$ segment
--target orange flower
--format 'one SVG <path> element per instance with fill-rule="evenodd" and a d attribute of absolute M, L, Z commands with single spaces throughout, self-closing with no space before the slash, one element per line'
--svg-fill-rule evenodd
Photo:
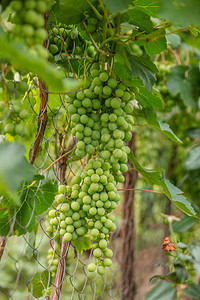
<path fill-rule="evenodd" d="M 176 248 L 175 244 L 170 241 L 169 237 L 166 237 L 164 240 L 162 247 L 162 250 L 163 248 L 166 252 L 175 251 L 176 249 Z"/>

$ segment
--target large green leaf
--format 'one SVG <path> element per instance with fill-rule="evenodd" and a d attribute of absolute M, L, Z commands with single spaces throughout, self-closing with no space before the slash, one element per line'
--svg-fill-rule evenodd
<path fill-rule="evenodd" d="M 26 201 L 28 201 L 34 208 L 35 213 L 39 215 L 44 212 L 50 207 L 54 200 L 55 194 L 57 189 L 56 189 L 55 185 L 54 185 L 50 183 L 46 183 L 38 189 L 36 188 L 31 187 L 27 192 L 26 196 Z"/>
<path fill-rule="evenodd" d="M 87 9 L 89 6 L 88 2 L 85 0 L 78 0 L 74 2 L 75 1 L 67 0 L 58 0 L 60 1 L 56 1 L 56 3 L 53 8 L 53 11 L 57 21 L 68 25 L 69 24 L 77 24 L 84 20 L 85 18 L 84 13 Z"/>
<path fill-rule="evenodd" d="M 200 13 L 200 1 L 198 0 L 179 0 L 173 1 L 175 0 L 171 0 L 165 1 L 167 0 L 161 0 L 160 5 L 160 11 L 159 13 L 160 17 L 170 21 L 174 23 L 179 24 L 184 26 L 193 25 L 200 25 L 200 17 L 199 19 Z"/>
<path fill-rule="evenodd" d="M 172 68 L 171 69 L 171 73 L 167 75 L 167 80 L 166 84 L 169 92 L 174 96 L 178 95 L 179 94 L 185 105 L 189 107 L 194 107 L 192 108 L 196 109 L 197 105 L 193 97 L 192 92 L 192 87 L 190 81 L 186 78 L 185 77 L 185 73 L 187 69 L 187 67 L 185 66 L 176 66 Z"/>
<path fill-rule="evenodd" d="M 189 283 L 188 282 L 187 287 L 186 289 L 183 289 L 183 292 L 187 295 L 191 297 L 193 299 L 200 299 L 200 286 L 195 283 Z"/>
<path fill-rule="evenodd" d="M 174 141 L 178 143 L 182 143 L 180 139 L 176 136 L 172 130 L 170 129 L 168 124 L 157 120 L 157 116 L 155 111 L 154 111 L 152 107 L 146 107 L 142 109 L 142 111 L 147 122 L 149 126 L 150 126 L 162 132 L 169 138 Z"/>
<path fill-rule="evenodd" d="M 156 18 L 158 17 L 158 14 L 160 2 L 159 0 L 135 0 L 134 3 L 134 4 L 137 8 L 138 9 L 144 12 L 150 16 Z"/>
<path fill-rule="evenodd" d="M 136 95 L 136 99 L 141 106 L 144 107 L 150 107 L 150 106 L 157 109 L 162 109 L 163 107 L 163 101 L 161 95 L 153 88 L 150 94 L 143 85 L 141 81 L 137 79 L 132 79 L 132 83 L 134 87 L 135 86 L 139 88 L 139 92 Z"/>
<path fill-rule="evenodd" d="M 173 224 L 173 231 L 177 233 L 178 233 L 184 232 L 191 228 L 194 224 L 195 223 L 195 219 L 186 215 L 187 216 L 183 216 L 180 221 L 178 221 L 174 223 Z"/>
<path fill-rule="evenodd" d="M 173 300 L 176 291 L 176 287 L 174 286 L 170 283 L 166 281 L 162 281 L 158 283 L 151 291 L 146 294 L 145 300 Z"/>
<path fill-rule="evenodd" d="M 185 165 L 186 169 L 190 171 L 192 170 L 196 170 L 200 168 L 200 146 L 198 146 L 194 148 L 189 151 L 186 158 Z"/>
<path fill-rule="evenodd" d="M 36 273 L 28 287 L 31 292 L 31 293 L 34 297 L 38 298 L 42 297 L 45 291 L 48 287 L 49 282 L 50 278 L 49 277 L 49 273 L 46 271 L 45 271 L 41 273 Z"/>
<path fill-rule="evenodd" d="M 144 31 L 148 33 L 152 31 L 153 31 L 153 24 L 151 20 L 150 19 L 149 15 L 137 9 L 133 8 L 127 11 L 127 16 L 128 23 L 138 27 L 142 31 Z"/>
<path fill-rule="evenodd" d="M 129 156 L 129 160 L 131 161 L 135 168 L 147 181 L 151 186 L 156 185 L 161 186 L 163 190 L 162 194 L 163 193 L 181 210 L 185 213 L 190 216 L 196 217 L 196 213 L 191 205 L 187 200 L 182 194 L 183 192 L 172 184 L 171 185 L 170 181 L 164 178 L 164 174 L 161 176 L 159 171 L 155 170 L 149 170 L 142 167 L 137 160 L 132 152 L 130 152 Z"/>
<path fill-rule="evenodd" d="M 122 0 L 124 1 L 118 0 L 103 0 L 103 1 L 107 8 L 111 13 L 112 15 L 116 15 L 116 14 L 120 13 L 128 8 L 129 4 L 131 4 L 132 0 Z"/>
<path fill-rule="evenodd" d="M 26 151 L 23 145 L 16 142 L 13 143 L 5 142 L 0 144 L 0 193 L 3 195 L 10 195 L 10 200 L 14 202 L 15 206 L 20 204 L 19 198 L 16 193 L 18 188 L 22 181 L 27 180 L 29 181 L 32 180 L 34 173 L 34 169 L 32 165 L 28 162 L 24 155 Z"/>
<path fill-rule="evenodd" d="M 180 189 L 175 186 L 168 180 L 164 178 L 163 180 L 162 178 L 162 185 L 165 195 L 181 210 L 186 214 L 190 216 L 196 217 L 196 213 L 192 206 L 191 205 L 183 195 L 182 196 L 183 192 Z"/>

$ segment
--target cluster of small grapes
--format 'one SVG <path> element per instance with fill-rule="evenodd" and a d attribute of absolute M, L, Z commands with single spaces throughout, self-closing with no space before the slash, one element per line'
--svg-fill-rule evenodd
<path fill-rule="evenodd" d="M 21 40 L 25 41 L 28 46 L 32 48 L 32 53 L 39 55 L 42 57 L 47 58 L 48 54 L 47 50 L 43 47 L 43 43 L 47 36 L 47 31 L 43 28 L 44 22 L 43 13 L 47 11 L 52 3 L 52 1 L 44 0 L 16 0 L 11 2 L 11 6 L 13 13 L 9 21 L 15 25 L 12 30 L 14 40 Z"/>
<path fill-rule="evenodd" d="M 69 100 L 66 109 L 71 115 L 71 119 L 72 135 L 76 136 L 78 141 L 77 146 L 75 153 L 77 157 L 84 157 L 87 153 L 92 154 L 95 152 L 95 148 L 99 145 L 100 133 L 99 114 L 95 113 L 101 108 L 101 103 L 97 95 L 88 88 L 83 91 L 76 93 L 75 98 L 69 98 Z"/>
<path fill-rule="evenodd" d="M 50 44 L 49 49 L 50 53 L 49 57 L 52 62 L 56 61 L 61 59 L 62 60 L 66 59 L 66 55 L 62 56 L 60 54 L 65 52 L 65 50 L 66 50 L 68 54 L 77 55 L 86 55 L 89 57 L 94 57 L 96 53 L 94 46 L 92 46 L 92 42 L 88 41 L 81 37 L 80 33 L 79 33 L 77 28 L 73 26 L 60 23 L 56 27 L 55 24 L 51 23 L 50 25 L 49 32 L 49 38 Z"/>
<path fill-rule="evenodd" d="M 120 197 L 117 192 L 116 183 L 113 176 L 110 164 L 101 158 L 92 159 L 94 158 L 90 159 L 85 167 L 85 169 L 81 175 L 82 182 L 81 189 L 79 194 L 79 198 L 82 199 L 83 204 L 82 208 L 86 213 L 86 217 L 88 221 L 87 225 L 89 230 L 90 236 L 91 241 L 93 241 L 93 254 L 96 259 L 96 263 L 90 263 L 88 266 L 88 271 L 93 273 L 98 272 L 98 274 L 103 275 L 105 271 L 105 267 L 109 267 L 112 265 L 112 261 L 110 259 L 113 255 L 112 250 L 107 248 L 109 241 L 109 231 L 116 231 L 115 218 L 113 215 L 109 215 L 110 212 L 117 207 L 118 202 L 120 201 Z"/>
<path fill-rule="evenodd" d="M 51 218 L 50 223 L 55 230 L 59 225 L 60 231 L 60 236 L 63 236 L 63 242 L 67 242 L 78 239 L 78 237 L 83 236 L 87 231 L 87 222 L 85 218 L 86 214 L 82 209 L 82 200 L 78 198 L 80 190 L 80 186 L 81 178 L 77 176 L 73 182 L 73 187 L 68 186 L 60 185 L 58 190 L 60 194 L 56 196 L 55 201 L 57 205 L 56 209 L 49 210 L 49 217 Z"/>
<path fill-rule="evenodd" d="M 29 114 L 28 111 L 22 107 L 22 103 L 21 102 L 16 100 L 11 100 L 13 101 L 7 101 L 6 103 L 2 101 L 0 101 L 0 121 L 4 121 L 2 123 L 4 127 L 4 132 L 9 134 L 13 136 L 19 135 L 28 136 L 29 133 L 27 128 L 26 128 L 21 124 L 28 118 Z M 28 87 L 26 83 L 22 81 L 18 83 L 18 87 L 17 88 L 18 92 L 24 92 Z M 8 85 L 9 90 L 16 87 L 14 87 L 14 84 L 11 80 Z"/>

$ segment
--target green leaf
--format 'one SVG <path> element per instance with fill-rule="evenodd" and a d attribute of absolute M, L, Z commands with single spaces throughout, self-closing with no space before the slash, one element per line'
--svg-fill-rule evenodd
<path fill-rule="evenodd" d="M 174 223 L 173 224 L 173 231 L 177 233 L 185 232 L 186 231 L 191 228 L 194 224 L 195 223 L 195 219 L 191 217 L 187 216 L 183 216 L 180 221 L 178 221 Z"/>
<path fill-rule="evenodd" d="M 158 16 L 158 14 L 160 2 L 159 0 L 135 0 L 134 3 L 134 4 L 137 8 L 138 9 L 144 12 L 152 17 L 157 18 Z"/>
<path fill-rule="evenodd" d="M 148 33 L 152 31 L 153 31 L 153 24 L 151 20 L 150 19 L 149 15 L 135 8 L 132 8 L 127 11 L 127 19 L 128 23 L 138 27 L 142 31 L 144 31 Z"/>
<path fill-rule="evenodd" d="M 34 173 L 34 169 L 32 165 L 28 162 L 24 155 L 26 151 L 24 146 L 16 142 L 12 143 L 6 142 L 0 143 L 0 194 L 5 195 L 10 194 L 10 200 L 14 202 L 15 205 L 20 205 L 20 200 L 16 193 L 19 186 L 23 180 L 32 180 Z"/>
<path fill-rule="evenodd" d="M 187 67 L 183 66 L 177 66 L 172 68 L 171 69 L 171 73 L 167 75 L 167 80 L 166 84 L 169 92 L 174 96 L 178 95 L 179 94 L 185 105 L 189 107 L 194 107 L 192 108 L 196 109 L 197 105 L 193 97 L 192 92 L 192 87 L 188 79 L 185 78 L 185 72 L 187 69 Z"/>
<path fill-rule="evenodd" d="M 47 271 L 45 271 L 41 273 L 36 273 L 31 282 L 29 285 L 29 291 L 30 289 L 32 294 L 35 298 L 39 298 L 42 297 L 44 293 L 43 292 L 46 288 L 47 290 L 49 279 L 50 281 L 49 274 Z"/>
<path fill-rule="evenodd" d="M 132 0 L 122 0 L 124 1 L 118 0 L 103 0 L 103 1 L 107 8 L 111 13 L 112 15 L 116 15 L 116 14 L 120 13 L 128 8 L 129 4 L 131 4 Z"/>
<path fill-rule="evenodd" d="M 27 244 L 25 250 L 25 254 L 28 259 L 32 259 L 31 258 L 33 255 L 34 249 L 35 251 L 35 246 L 36 236 L 35 231 L 33 231 L 29 233 L 28 238 Z"/>
<path fill-rule="evenodd" d="M 55 194 L 57 190 L 55 186 L 56 185 L 54 185 L 50 183 L 45 183 L 47 184 L 42 185 L 39 189 L 35 187 L 35 188 L 32 187 L 30 188 L 25 196 L 27 201 L 34 207 L 34 212 L 39 215 L 44 212 L 50 207 L 54 200 Z"/>
<path fill-rule="evenodd" d="M 198 246 L 194 246 L 193 248 L 192 246 L 191 253 L 193 257 L 193 261 L 194 267 L 197 273 L 200 275 L 200 247 Z"/>
<path fill-rule="evenodd" d="M 186 214 L 190 216 L 196 217 L 196 213 L 192 206 L 191 205 L 183 195 L 182 196 L 183 192 L 180 189 L 175 186 L 168 180 L 164 178 L 163 180 L 162 178 L 162 185 L 165 195 L 181 210 Z"/>
<path fill-rule="evenodd" d="M 169 45 L 173 48 L 171 49 L 176 49 L 180 44 L 181 43 L 181 39 L 179 35 L 175 34 L 170 34 L 166 36 L 167 41 L 168 45 Z"/>
<path fill-rule="evenodd" d="M 195 128 L 190 128 L 182 133 L 184 134 L 184 135 L 189 137 L 192 138 L 196 138 L 200 137 L 200 128 L 193 127 Z"/>
<path fill-rule="evenodd" d="M 33 207 L 28 201 L 24 200 L 23 204 L 22 204 L 17 213 L 15 222 L 14 227 L 15 234 L 20 235 L 33 231 L 36 223 L 36 218 Z"/>
<path fill-rule="evenodd" d="M 134 87 L 135 86 L 139 88 L 139 92 L 136 95 L 136 99 L 141 106 L 144 107 L 150 107 L 150 106 L 157 109 L 162 109 L 163 107 L 163 101 L 160 94 L 153 88 L 150 94 L 143 85 L 141 81 L 137 79 L 132 79 L 132 83 Z"/>
<path fill-rule="evenodd" d="M 145 300 L 173 300 L 176 291 L 176 287 L 174 286 L 170 283 L 166 281 L 162 281 L 158 283 L 151 291 L 146 294 Z"/>
<path fill-rule="evenodd" d="M 200 286 L 195 283 L 189 283 L 188 282 L 187 287 L 186 289 L 183 289 L 183 292 L 187 295 L 194 299 L 200 299 Z"/>
<path fill-rule="evenodd" d="M 171 129 L 170 129 L 168 124 L 157 120 L 157 116 L 155 111 L 150 107 L 146 107 L 142 109 L 143 115 L 144 113 L 144 118 L 145 118 L 149 126 L 150 126 L 162 132 L 169 138 L 174 141 L 178 143 L 182 143 L 180 139 L 175 135 Z"/>
<path fill-rule="evenodd" d="M 9 221 L 10 217 L 9 219 L 10 215 L 9 217 L 8 212 L 2 211 L 0 211 L 0 236 L 5 236 L 3 237 L 7 236 L 10 230 L 10 225 Z"/>
<path fill-rule="evenodd" d="M 167 45 L 166 38 L 164 37 L 160 38 L 159 38 L 152 42 L 151 41 L 147 43 L 144 44 L 144 47 L 147 54 L 151 57 L 156 54 L 160 54 L 160 53 L 165 51 L 167 49 Z"/>
<path fill-rule="evenodd" d="M 59 3 L 56 3 L 53 8 L 53 11 L 57 21 L 68 25 L 71 24 L 77 24 L 84 20 L 85 18 L 84 12 L 86 11 L 89 6 L 89 4 L 84 0 L 78 0 L 75 2 L 74 2 L 70 0 L 59 0 Z"/>
<path fill-rule="evenodd" d="M 200 17 L 199 19 L 200 13 L 200 4 L 199 0 L 176 0 L 178 1 L 171 0 L 165 1 L 167 0 L 161 0 L 160 5 L 160 11 L 159 13 L 160 17 L 170 21 L 176 24 L 179 24 L 184 26 L 193 25 L 200 25 Z"/>
<path fill-rule="evenodd" d="M 146 179 L 148 183 L 152 186 L 156 184 L 157 185 L 161 185 L 161 179 L 160 172 L 157 170 L 152 170 L 144 168 L 139 164 L 138 160 L 137 160 L 132 152 L 130 152 L 129 156 L 129 160 L 130 160 L 137 171 Z"/>
<path fill-rule="evenodd" d="M 189 151 L 186 158 L 185 165 L 186 169 L 190 171 L 192 170 L 196 170 L 200 168 L 200 146 L 198 146 L 194 148 Z"/>
<path fill-rule="evenodd" d="M 151 70 L 149 66 L 150 61 L 147 59 L 146 59 L 132 55 L 129 55 L 129 61 L 131 68 L 132 69 L 127 68 L 127 70 L 131 76 L 141 79 L 148 92 L 150 93 L 152 89 L 152 85 L 153 85 L 156 79 L 155 73 Z"/>
<path fill-rule="evenodd" d="M 190 216 L 196 217 L 196 213 L 191 205 L 182 194 L 183 192 L 172 184 L 171 185 L 170 181 L 164 178 L 164 174 L 161 176 L 159 171 L 146 169 L 141 166 L 135 157 L 132 151 L 131 151 L 128 157 L 137 171 L 144 177 L 151 186 L 156 185 L 157 185 L 163 188 L 163 193 L 181 210 L 186 214 Z"/>
<path fill-rule="evenodd" d="M 71 242 L 72 244 L 73 245 L 74 245 L 77 251 L 81 254 L 83 253 L 83 250 L 88 250 L 92 248 L 92 244 L 89 237 L 82 237 L 77 240 Z"/>

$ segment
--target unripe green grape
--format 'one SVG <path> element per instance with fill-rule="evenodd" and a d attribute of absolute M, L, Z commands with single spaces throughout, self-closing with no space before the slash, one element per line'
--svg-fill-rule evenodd
<path fill-rule="evenodd" d="M 103 260 L 103 263 L 105 267 L 109 267 L 112 266 L 112 260 L 108 258 L 107 258 Z"/>
<path fill-rule="evenodd" d="M 104 250 L 104 253 L 107 258 L 112 258 L 113 254 L 113 251 L 111 249 L 108 249 Z"/>
<path fill-rule="evenodd" d="M 63 212 L 68 212 L 70 209 L 70 207 L 68 203 L 63 203 L 61 208 L 60 211 Z M 60 194 L 60 196 L 61 196 L 61 195 Z"/>
<path fill-rule="evenodd" d="M 82 105 L 86 108 L 88 108 L 92 106 L 92 103 L 90 99 L 88 98 L 84 98 L 82 101 Z"/>
<path fill-rule="evenodd" d="M 124 112 L 128 113 L 126 114 L 131 114 L 133 111 L 133 105 L 131 103 L 127 103 L 124 108 Z"/>
<path fill-rule="evenodd" d="M 58 204 L 60 204 L 64 201 L 65 197 L 65 195 L 63 194 L 61 194 L 57 196 L 56 199 Z"/>
<path fill-rule="evenodd" d="M 71 207 L 74 211 L 78 211 L 80 208 L 80 204 L 79 203 L 74 201 L 74 202 L 71 203 Z"/>
<path fill-rule="evenodd" d="M 70 217 L 66 217 L 65 221 L 66 225 L 70 225 L 73 224 L 73 219 Z"/>
<path fill-rule="evenodd" d="M 120 166 L 120 170 L 123 174 L 124 173 L 128 171 L 128 166 L 125 164 L 121 164 Z"/>
<path fill-rule="evenodd" d="M 96 216 L 97 210 L 95 207 L 93 207 L 89 209 L 89 211 L 90 215 L 94 216 L 95 214 Z"/>
<path fill-rule="evenodd" d="M 101 239 L 99 242 L 99 247 L 103 249 L 105 249 L 107 246 L 107 241 L 105 239 Z"/>
<path fill-rule="evenodd" d="M 10 123 L 9 123 L 5 125 L 5 132 L 8 133 L 13 134 L 15 132 L 15 128 L 14 124 Z"/>
<path fill-rule="evenodd" d="M 101 106 L 101 102 L 97 99 L 93 99 L 92 102 L 92 106 L 93 110 L 98 110 Z"/>
<path fill-rule="evenodd" d="M 49 211 L 49 214 L 48 212 L 49 217 L 54 218 L 56 215 L 56 211 L 57 210 L 53 209 Z"/>
<path fill-rule="evenodd" d="M 103 90 L 102 86 L 97 86 L 99 85 L 95 86 L 94 90 L 95 94 L 100 95 L 102 94 Z"/>
<path fill-rule="evenodd" d="M 126 101 L 130 100 L 130 93 L 125 91 L 122 97 L 123 102 L 124 101 Z"/>
<path fill-rule="evenodd" d="M 113 78 L 109 78 L 107 85 L 112 88 L 115 88 L 117 85 L 117 81 Z"/>
<path fill-rule="evenodd" d="M 105 268 L 103 266 L 99 266 L 97 269 L 97 271 L 99 275 L 103 275 L 105 272 Z"/>
<path fill-rule="evenodd" d="M 98 258 L 102 256 L 103 254 L 101 249 L 100 248 L 96 248 L 93 252 L 94 257 Z"/>
<path fill-rule="evenodd" d="M 43 12 L 47 11 L 48 7 L 47 3 L 46 3 L 43 1 L 37 1 L 36 9 L 41 13 L 45 13 Z"/>
<path fill-rule="evenodd" d="M 102 84 L 102 81 L 98 78 L 100 77 L 95 77 L 92 82 L 92 83 L 96 88 L 96 86 L 100 86 L 101 88 Z"/>
<path fill-rule="evenodd" d="M 89 272 L 94 272 L 96 270 L 96 266 L 95 263 L 90 263 L 87 268 Z"/>
<path fill-rule="evenodd" d="M 103 225 L 100 221 L 96 221 L 94 225 L 95 228 L 99 230 L 103 227 Z"/>
<path fill-rule="evenodd" d="M 98 201 L 99 199 L 99 195 L 100 194 L 97 193 L 93 194 L 92 198 L 94 201 Z"/>
<path fill-rule="evenodd" d="M 60 236 L 64 236 L 66 232 L 66 230 L 62 228 L 61 228 L 59 232 L 60 234 Z"/>
<path fill-rule="evenodd" d="M 115 95 L 118 97 L 122 97 L 124 95 L 124 91 L 122 89 L 118 89 L 115 91 Z"/>
<path fill-rule="evenodd" d="M 63 237 L 63 240 L 66 244 L 66 242 L 70 242 L 72 239 L 72 234 L 67 232 L 68 233 L 65 233 Z"/>
<path fill-rule="evenodd" d="M 76 229 L 76 233 L 79 237 L 80 236 L 84 235 L 86 231 L 84 227 L 80 227 Z"/>
<path fill-rule="evenodd" d="M 92 78 L 98 77 L 100 73 L 100 70 L 94 69 L 92 71 L 91 69 L 91 74 Z"/>
<path fill-rule="evenodd" d="M 109 77 L 107 72 L 103 72 L 99 75 L 99 79 L 103 82 L 106 82 L 107 81 Z"/>
<path fill-rule="evenodd" d="M 120 108 L 121 104 L 120 100 L 116 98 L 112 98 L 111 103 L 111 107 L 115 109 L 116 109 Z"/>

